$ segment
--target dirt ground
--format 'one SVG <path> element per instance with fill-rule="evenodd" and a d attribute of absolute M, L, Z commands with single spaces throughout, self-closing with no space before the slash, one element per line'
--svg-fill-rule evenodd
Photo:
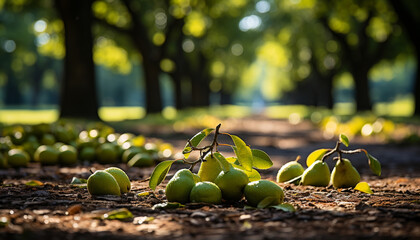
<path fill-rule="evenodd" d="M 364 154 L 354 156 L 354 164 L 361 174 L 362 180 L 369 183 L 374 193 L 370 195 L 350 189 L 339 189 L 278 184 L 285 190 L 285 202 L 294 205 L 297 211 L 292 213 L 273 209 L 252 210 L 245 208 L 245 201 L 218 205 L 186 204 L 184 208 L 160 210 L 151 208 L 154 204 L 165 202 L 164 190 L 167 180 L 157 188 L 154 194 L 138 198 L 137 193 L 149 190 L 147 180 L 154 168 L 128 168 L 122 164 L 118 166 L 125 170 L 132 181 L 132 191 L 121 197 L 91 197 L 85 188 L 72 187 L 69 183 L 73 177 L 87 178 L 90 174 L 89 170 L 101 169 L 108 167 L 98 164 L 59 168 L 54 166 L 42 167 L 33 163 L 29 168 L 17 170 L 13 169 L 0 170 L 0 221 L 4 216 L 10 223 L 0 228 L 0 239 L 169 239 L 344 239 L 420 239 L 420 146 L 402 146 L 385 144 L 378 140 L 358 138 L 351 141 L 351 148 L 363 147 L 382 162 L 382 177 L 376 177 L 370 171 Z M 274 163 L 272 168 L 260 172 L 263 178 L 273 180 L 280 166 L 300 154 L 304 160 L 309 153 L 318 148 L 334 146 L 334 140 L 325 140 L 319 130 L 306 122 L 296 125 L 291 125 L 285 121 L 252 118 L 240 120 L 230 120 L 223 122 L 222 131 L 238 135 L 254 148 L 262 149 L 270 155 Z M 142 133 L 149 137 L 159 137 L 172 143 L 178 152 L 185 145 L 185 141 L 194 134 L 195 130 L 175 133 L 170 127 L 137 126 L 126 129 L 137 133 Z M 126 207 L 135 216 L 127 221 L 105 220 L 100 218 L 105 212 Z M 40 180 L 44 186 L 31 187 L 24 184 L 30 180 Z M 184 166 L 176 165 L 170 173 Z"/>

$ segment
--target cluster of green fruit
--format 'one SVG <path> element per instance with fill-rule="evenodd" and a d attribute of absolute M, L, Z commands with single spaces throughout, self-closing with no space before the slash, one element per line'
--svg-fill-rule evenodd
<path fill-rule="evenodd" d="M 92 195 L 115 195 L 120 196 L 121 194 L 129 192 L 131 189 L 131 183 L 129 178 L 125 172 L 121 168 L 111 167 L 104 170 L 97 170 L 88 178 L 87 182 L 87 186 L 88 192 Z"/>
<path fill-rule="evenodd" d="M 308 157 L 306 163 L 308 167 L 306 171 L 299 162 L 298 164 L 299 157 L 295 161 L 289 162 L 282 166 L 278 172 L 277 177 L 277 182 L 287 182 L 297 184 L 316 186 L 326 186 L 331 185 L 335 188 L 347 188 L 351 187 L 354 188 L 360 181 L 360 175 L 356 168 L 352 164 L 349 159 L 342 158 L 342 154 L 351 154 L 363 152 L 367 155 L 369 165 L 373 173 L 380 176 L 381 172 L 381 167 L 379 161 L 368 153 L 363 149 L 358 149 L 349 151 L 340 149 L 341 144 L 348 146 L 349 141 L 345 135 L 341 134 L 339 140 L 334 149 L 319 149 L 311 153 Z M 333 159 L 337 161 L 331 174 L 327 164 L 324 160 L 334 153 L 338 153 L 338 157 Z"/>
<path fill-rule="evenodd" d="M 52 124 L 24 125 L 19 125 L 6 127 L 1 131 L 0 144 L 0 168 L 13 167 L 26 167 L 30 161 L 39 162 L 44 165 L 52 165 L 56 164 L 65 165 L 72 165 L 82 161 L 97 162 L 105 164 L 109 164 L 121 162 L 127 163 L 131 167 L 144 167 L 153 166 L 157 159 L 170 157 L 172 154 L 172 146 L 167 143 L 158 142 L 152 143 L 146 143 L 145 137 L 141 135 L 137 136 L 130 133 L 126 133 L 120 134 L 115 132 L 113 128 L 101 123 L 90 124 L 87 129 L 83 129 L 71 123 L 62 121 Z"/>
<path fill-rule="evenodd" d="M 244 196 L 249 206 L 262 208 L 281 204 L 284 199 L 283 189 L 274 182 L 266 180 L 261 180 L 261 175 L 253 168 L 266 169 L 272 166 L 272 162 L 267 154 L 260 150 L 250 148 L 237 136 L 219 132 L 220 124 L 214 129 L 205 129 L 197 134 L 189 140 L 183 151 L 184 159 L 180 160 L 173 160 L 165 161 L 157 165 L 151 176 L 149 183 L 150 188 L 155 189 L 157 185 L 161 183 L 167 174 L 172 164 L 177 161 L 180 161 L 191 165 L 190 169 L 182 169 L 176 172 L 174 176 L 170 179 L 166 187 L 165 192 L 168 202 L 175 202 L 182 203 L 195 202 L 215 204 L 219 204 L 223 201 L 231 202 L 240 201 Z M 217 149 L 217 146 L 223 145 L 217 142 L 217 137 L 220 133 L 230 136 L 234 145 L 222 144 L 233 148 L 236 157 L 225 158 Z M 197 147 L 203 139 L 208 135 L 215 130 L 214 139 L 210 145 L 202 147 Z M 192 151 L 200 151 L 200 159 L 192 162 L 187 160 Z M 191 172 L 194 166 L 201 161 L 200 169 L 197 174 Z"/>

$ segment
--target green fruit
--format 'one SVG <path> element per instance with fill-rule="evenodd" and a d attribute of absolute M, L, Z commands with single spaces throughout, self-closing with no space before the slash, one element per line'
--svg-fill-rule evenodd
<path fill-rule="evenodd" d="M 70 145 L 62 145 L 59 149 L 59 163 L 65 165 L 69 165 L 76 164 L 78 160 L 77 155 L 77 149 L 74 147 Z"/>
<path fill-rule="evenodd" d="M 337 161 L 331 175 L 331 183 L 333 184 L 334 188 L 342 188 L 355 187 L 360 181 L 360 175 L 348 159 L 342 159 Z"/>
<path fill-rule="evenodd" d="M 105 171 L 111 174 L 117 181 L 118 182 L 121 193 L 125 193 L 130 191 L 131 187 L 131 183 L 129 178 L 125 172 L 121 169 L 116 167 L 111 167 L 104 170 Z"/>
<path fill-rule="evenodd" d="M 240 200 L 243 196 L 243 189 L 249 182 L 248 176 L 241 170 L 231 167 L 230 171 L 222 171 L 213 182 L 220 188 L 221 192 L 222 190 L 222 195 L 223 199 L 230 201 L 236 201 Z"/>
<path fill-rule="evenodd" d="M 88 192 L 92 195 L 116 195 L 120 196 L 121 192 L 117 180 L 109 173 L 105 171 L 102 170 L 98 170 L 88 178 L 87 183 Z"/>
<path fill-rule="evenodd" d="M 328 185 L 330 181 L 330 173 L 328 165 L 324 162 L 320 160 L 317 160 L 303 172 L 302 179 L 301 181 L 302 185 L 321 186 L 328 186 Z"/>
<path fill-rule="evenodd" d="M 199 182 L 195 184 L 190 193 L 190 201 L 193 202 L 207 203 L 214 204 L 220 204 L 222 199 L 222 195 L 221 191 L 217 185 L 211 182 L 205 181 L 203 182 Z"/>
<path fill-rule="evenodd" d="M 96 151 L 97 161 L 104 164 L 115 163 L 117 162 L 118 158 L 118 152 L 114 144 L 110 143 L 104 143 L 99 146 Z"/>
<path fill-rule="evenodd" d="M 42 145 L 53 145 L 56 141 L 55 137 L 53 136 L 55 135 L 50 134 L 46 133 L 48 134 L 44 134 L 42 137 L 41 142 Z"/>
<path fill-rule="evenodd" d="M 176 172 L 176 173 L 168 183 L 166 187 L 166 191 L 165 191 L 167 199 L 170 203 L 171 202 L 187 203 L 189 200 L 191 190 L 195 185 L 195 183 L 193 175 L 190 170 L 186 169 L 182 169 Z"/>
<path fill-rule="evenodd" d="M 42 146 L 38 147 L 34 154 L 34 160 L 41 163 L 41 164 L 48 165 L 57 164 L 58 162 L 59 155 L 59 151 L 55 148 L 52 146 L 44 145 L 40 145 Z"/>
<path fill-rule="evenodd" d="M 295 161 L 291 161 L 283 165 L 279 170 L 277 176 L 277 182 L 286 182 L 303 174 L 304 170 L 304 169 L 301 164 Z"/>
<path fill-rule="evenodd" d="M 79 158 L 82 160 L 92 161 L 94 160 L 96 156 L 96 152 L 94 148 L 92 147 L 86 146 L 81 149 L 79 153 Z"/>
<path fill-rule="evenodd" d="M 265 180 L 261 180 L 257 181 L 254 181 L 247 184 L 244 189 L 244 194 L 248 204 L 256 208 L 260 202 L 267 198 L 271 198 L 270 201 L 270 205 L 277 205 L 283 202 L 284 198 L 284 193 L 281 187 L 275 183 L 271 181 Z"/>
<path fill-rule="evenodd" d="M 7 163 L 12 167 L 26 167 L 28 164 L 30 160 L 30 158 L 28 154 L 23 150 L 19 149 L 12 149 L 7 152 Z"/>
<path fill-rule="evenodd" d="M 125 163 L 129 162 L 136 154 L 142 153 L 145 151 L 142 148 L 138 147 L 131 147 L 125 150 L 124 151 L 122 157 L 122 161 Z"/>
<path fill-rule="evenodd" d="M 139 153 L 135 155 L 128 161 L 127 165 L 131 167 L 149 167 L 154 165 L 154 160 L 149 154 L 143 153 Z"/>
<path fill-rule="evenodd" d="M 211 153 L 208 153 L 204 158 L 205 161 L 202 162 L 200 168 L 198 172 L 198 177 L 199 175 L 202 181 L 207 181 L 214 182 L 217 176 L 221 173 L 222 169 L 218 161 L 213 157 L 212 157 Z"/>

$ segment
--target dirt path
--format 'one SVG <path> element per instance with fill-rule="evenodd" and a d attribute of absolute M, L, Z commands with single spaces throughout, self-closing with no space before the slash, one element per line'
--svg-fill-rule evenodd
<path fill-rule="evenodd" d="M 0 218 L 5 217 L 10 221 L 6 227 L 0 227 L 0 239 L 166 239 L 170 237 L 176 239 L 369 239 L 420 239 L 420 147 L 385 145 L 379 142 L 356 138 L 351 146 L 356 148 L 362 146 L 381 161 L 383 169 L 381 178 L 371 175 L 363 155 L 357 157 L 355 164 L 360 171 L 363 180 L 370 184 L 374 194 L 370 195 L 349 189 L 341 189 L 308 187 L 280 184 L 284 189 L 286 197 L 285 201 L 295 206 L 297 211 L 293 213 L 273 209 L 253 210 L 246 210 L 244 200 L 238 203 L 213 206 L 198 204 L 187 204 L 184 208 L 169 210 L 153 210 L 152 205 L 165 201 L 163 192 L 166 182 L 158 187 L 156 194 L 143 197 L 136 196 L 137 193 L 148 190 L 147 182 L 142 180 L 149 176 L 153 168 L 142 169 L 121 167 L 127 171 L 133 186 L 132 192 L 120 198 L 92 198 L 85 188 L 70 187 L 69 183 L 73 176 L 86 178 L 90 175 L 89 171 L 106 167 L 98 164 L 68 168 L 44 167 L 34 164 L 29 168 L 18 171 L 12 169 L 0 170 L 0 178 L 2 182 L 0 189 Z M 317 148 L 334 146 L 334 141 L 325 141 L 319 131 L 310 124 L 289 125 L 288 122 L 263 119 L 229 120 L 223 123 L 222 130 L 239 136 L 254 147 L 266 151 L 272 158 L 274 165 L 270 170 L 261 171 L 263 178 L 274 180 L 275 175 L 281 164 L 294 159 L 298 154 L 304 157 Z M 153 127 L 144 128 L 136 127 L 132 131 L 141 132 L 150 137 L 161 137 L 173 143 L 178 150 L 185 146 L 185 141 L 196 131 L 176 132 L 163 128 L 153 131 Z M 126 222 L 99 219 L 105 212 L 125 207 L 133 213 L 134 218 Z M 30 180 L 41 180 L 45 185 L 38 187 L 30 187 L 24 184 Z"/>

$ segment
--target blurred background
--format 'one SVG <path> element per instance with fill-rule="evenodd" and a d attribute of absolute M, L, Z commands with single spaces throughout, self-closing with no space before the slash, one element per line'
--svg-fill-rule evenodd
<path fill-rule="evenodd" d="M 353 115 L 357 113 L 369 113 L 379 116 L 410 118 L 420 114 L 419 43 L 420 1 L 398 0 L 359 1 L 355 0 L 330 1 L 326 0 L 222 0 L 209 1 L 188 0 L 36 0 L 0 0 L 0 123 L 22 123 L 52 122 L 61 117 L 113 121 L 145 118 L 156 114 L 165 119 L 176 119 L 188 112 L 210 111 L 209 115 L 241 115 L 261 114 L 274 118 L 288 118 L 292 123 L 306 117 L 318 123 L 327 115 Z M 374 118 L 368 131 L 373 131 Z"/>

